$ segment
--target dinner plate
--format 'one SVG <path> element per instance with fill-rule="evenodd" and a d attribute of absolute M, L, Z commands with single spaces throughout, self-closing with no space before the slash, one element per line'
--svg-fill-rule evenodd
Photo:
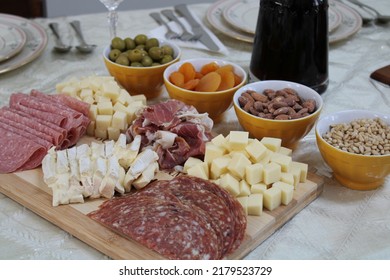
<path fill-rule="evenodd" d="M 255 34 L 256 27 L 259 7 L 259 0 L 235 0 L 228 6 L 224 9 L 223 14 L 224 19 L 231 25 L 241 31 L 253 34 Z M 340 25 L 342 20 L 342 16 L 340 12 L 336 9 L 334 7 L 330 6 L 328 10 L 329 24 L 329 32 L 333 31 Z"/>
<path fill-rule="evenodd" d="M 17 16 L 6 14 L 0 14 L 0 23 L 5 24 L 12 24 L 18 27 L 23 30 L 26 35 L 26 42 L 24 47 L 19 54 L 7 60 L 0 63 L 0 73 L 4 73 L 18 68 L 32 61 L 38 57 L 42 53 L 46 46 L 48 40 L 47 35 L 44 29 L 38 24 L 28 19 Z"/>
<path fill-rule="evenodd" d="M 26 35 L 22 29 L 14 25 L 6 23 L 0 23 L 0 62 L 8 59 L 12 57 L 18 53 L 22 50 L 26 42 Z"/>

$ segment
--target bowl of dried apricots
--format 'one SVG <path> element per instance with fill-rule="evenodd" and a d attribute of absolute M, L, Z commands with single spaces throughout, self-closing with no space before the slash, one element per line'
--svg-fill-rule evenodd
<path fill-rule="evenodd" d="M 168 93 L 171 98 L 176 99 L 193 106 L 201 113 L 208 113 L 210 117 L 215 121 L 219 120 L 225 111 L 226 111 L 232 106 L 234 93 L 247 82 L 247 74 L 241 66 L 224 60 L 212 58 L 199 58 L 195 59 L 190 59 L 177 62 L 169 66 L 164 72 L 164 82 Z"/>

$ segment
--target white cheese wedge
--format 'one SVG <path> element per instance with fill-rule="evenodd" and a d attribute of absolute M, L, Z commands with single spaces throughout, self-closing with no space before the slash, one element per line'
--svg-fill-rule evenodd
<path fill-rule="evenodd" d="M 60 174 L 68 173 L 69 171 L 69 164 L 66 150 L 60 150 L 58 151 L 57 151 L 56 170 L 57 173 Z"/>
<path fill-rule="evenodd" d="M 126 169 L 128 169 L 133 162 L 137 157 L 138 156 L 141 144 L 141 136 L 137 135 L 130 144 L 127 144 L 125 149 L 123 149 L 119 155 L 117 153 L 117 156 L 119 160 L 120 165 Z"/>
<path fill-rule="evenodd" d="M 107 172 L 107 161 L 104 157 L 99 157 L 95 160 L 94 165 L 94 171 L 92 180 L 93 188 L 93 193 L 91 194 L 91 198 L 96 198 L 100 197 L 100 188 L 102 184 L 104 178 Z"/>
<path fill-rule="evenodd" d="M 113 156 L 114 155 L 115 141 L 111 140 L 109 140 L 104 142 L 104 156 L 107 158 L 109 158 Z"/>
<path fill-rule="evenodd" d="M 133 186 L 138 190 L 143 188 L 153 180 L 156 172 L 158 171 L 159 167 L 158 163 L 156 162 L 154 162 L 148 166 L 137 179 L 133 182 Z"/>
<path fill-rule="evenodd" d="M 163 147 L 161 148 L 167 149 L 173 146 L 175 140 L 177 136 L 177 134 L 168 131 L 164 131 L 160 130 L 155 133 L 155 142 L 161 145 Z"/>
<path fill-rule="evenodd" d="M 53 146 L 42 160 L 42 166 L 43 176 L 44 182 L 48 185 L 55 183 L 57 180 L 56 163 L 57 155 Z"/>
<path fill-rule="evenodd" d="M 92 160 L 95 160 L 100 157 L 104 157 L 105 155 L 105 148 L 103 144 L 102 143 L 92 142 L 90 146 L 91 150 L 91 156 L 90 156 Z"/>

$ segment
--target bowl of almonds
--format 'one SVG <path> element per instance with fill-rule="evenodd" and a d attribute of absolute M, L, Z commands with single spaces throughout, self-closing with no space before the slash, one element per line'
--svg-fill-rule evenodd
<path fill-rule="evenodd" d="M 249 83 L 237 90 L 233 98 L 234 109 L 241 126 L 255 138 L 260 139 L 264 137 L 273 137 L 282 139 L 282 145 L 289 148 L 295 148 L 300 140 L 310 132 L 319 116 L 323 105 L 323 101 L 320 95 L 312 89 L 304 85 L 288 81 L 272 80 Z"/>
<path fill-rule="evenodd" d="M 333 171 L 333 176 L 343 185 L 349 188 L 357 190 L 370 190 L 378 188 L 384 183 L 385 177 L 390 174 L 390 115 L 362 110 L 348 110 L 334 113 L 324 116 L 319 120 L 316 126 L 316 138 L 318 147 L 323 158 L 327 164 Z"/>

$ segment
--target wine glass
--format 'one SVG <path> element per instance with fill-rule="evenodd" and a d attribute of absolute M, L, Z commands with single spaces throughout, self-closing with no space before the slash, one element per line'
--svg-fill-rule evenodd
<path fill-rule="evenodd" d="M 110 31 L 110 39 L 113 39 L 115 36 L 116 38 L 116 29 L 118 21 L 118 15 L 116 11 L 116 10 L 119 5 L 123 0 L 98 0 L 102 3 L 103 3 L 108 10 L 108 19 Z"/>

